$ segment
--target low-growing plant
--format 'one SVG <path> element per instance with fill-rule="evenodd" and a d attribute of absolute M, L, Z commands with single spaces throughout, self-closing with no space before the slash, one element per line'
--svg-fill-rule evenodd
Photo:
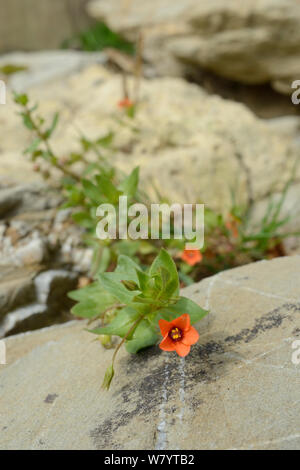
<path fill-rule="evenodd" d="M 128 353 L 135 353 L 158 342 L 159 338 L 159 320 L 173 321 L 183 314 L 187 314 L 190 324 L 196 323 L 207 315 L 208 311 L 203 309 L 189 299 L 179 295 L 179 280 L 176 265 L 166 250 L 162 249 L 149 268 L 145 271 L 128 256 L 120 255 L 117 266 L 114 272 L 103 273 L 98 275 L 94 283 L 69 294 L 71 298 L 79 302 L 72 310 L 76 316 L 94 321 L 101 319 L 103 326 L 89 330 L 105 341 L 109 341 L 111 335 L 118 336 L 122 339 L 115 349 L 111 366 L 107 369 L 103 384 L 104 388 L 108 389 L 114 374 L 114 364 L 117 353 L 124 343 Z M 174 348 L 180 356 L 184 356 L 190 351 L 188 341 L 184 350 L 176 348 L 178 339 L 185 337 L 183 329 L 177 332 L 180 337 L 173 338 Z"/>
<path fill-rule="evenodd" d="M 92 141 L 82 134 L 78 135 L 78 153 L 73 152 L 63 157 L 56 154 L 51 144 L 51 138 L 57 126 L 59 118 L 57 112 L 49 124 L 37 113 L 37 106 L 31 106 L 27 94 L 15 94 L 15 101 L 21 108 L 23 123 L 33 134 L 33 141 L 24 153 L 30 156 L 36 171 L 40 171 L 43 177 L 51 180 L 52 170 L 58 171 L 61 176 L 58 185 L 65 197 L 64 208 L 71 208 L 73 221 L 83 229 L 83 241 L 94 248 L 93 264 L 89 275 L 92 283 L 71 293 L 69 297 L 78 302 L 71 311 L 76 317 L 86 319 L 91 323 L 100 322 L 91 332 L 97 335 L 104 347 L 114 347 L 113 337 L 119 336 L 121 341 L 116 348 L 111 365 L 106 372 L 103 387 L 108 388 L 114 374 L 114 363 L 117 352 L 124 343 L 129 353 L 135 353 L 144 348 L 154 345 L 159 340 L 159 328 L 163 338 L 160 347 L 165 350 L 175 350 L 180 355 L 186 355 L 198 338 L 197 333 L 191 325 L 201 319 L 208 313 L 193 302 L 179 295 L 179 281 L 183 287 L 219 271 L 261 259 L 285 254 L 282 242 L 285 237 L 300 234 L 281 231 L 291 217 L 281 217 L 281 210 L 292 179 L 288 182 L 278 202 L 271 199 L 264 216 L 254 229 L 250 223 L 252 206 L 240 207 L 234 204 L 226 217 L 205 206 L 205 241 L 203 249 L 185 250 L 186 239 L 174 239 L 172 231 L 169 240 L 160 239 L 154 240 L 112 239 L 100 240 L 96 235 L 98 205 L 109 202 L 117 211 L 120 196 L 127 196 L 129 205 L 138 201 L 150 207 L 151 202 L 145 193 L 139 190 L 139 169 L 135 168 L 129 175 L 125 175 L 114 166 L 109 158 L 114 147 L 114 133 L 109 133 Z M 132 119 L 138 109 L 125 95 L 119 105 Z M 134 106 L 134 112 L 128 112 Z"/>

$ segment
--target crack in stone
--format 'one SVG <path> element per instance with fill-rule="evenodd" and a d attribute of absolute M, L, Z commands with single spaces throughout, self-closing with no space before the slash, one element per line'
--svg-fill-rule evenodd
<path fill-rule="evenodd" d="M 281 296 L 279 296 L 275 294 L 269 293 L 252 288 L 251 287 L 243 286 L 238 283 L 228 279 L 220 279 L 219 278 L 220 282 L 238 287 L 239 289 L 248 291 L 269 298 L 273 298 L 289 302 L 297 302 L 300 300 L 298 299 L 293 299 Z"/>

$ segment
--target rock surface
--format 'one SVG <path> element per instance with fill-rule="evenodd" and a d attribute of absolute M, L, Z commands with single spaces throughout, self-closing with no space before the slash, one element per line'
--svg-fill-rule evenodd
<path fill-rule="evenodd" d="M 112 351 L 102 349 L 84 329 L 84 322 L 74 322 L 36 332 L 18 335 L 7 339 L 7 366 L 0 366 L 1 413 L 0 418 L 0 445 L 1 449 L 208 449 L 300 449 L 300 406 L 299 402 L 300 366 L 292 363 L 293 343 L 300 336 L 300 258 L 296 256 L 261 262 L 224 272 L 188 288 L 184 293 L 211 310 L 210 316 L 198 324 L 201 339 L 184 360 L 171 353 L 162 352 L 156 347 L 133 357 L 122 351 L 116 365 L 116 376 L 109 392 L 100 391 L 100 385 L 104 371 L 111 359 Z"/>
<path fill-rule="evenodd" d="M 280 192 L 290 177 L 293 166 L 300 153 L 299 147 L 286 132 L 281 134 L 254 116 L 245 106 L 214 96 L 209 96 L 201 88 L 176 78 L 148 80 L 143 80 L 140 87 L 140 105 L 134 121 L 126 119 L 116 105 L 122 97 L 122 79 L 99 65 L 95 65 L 57 80 L 47 82 L 30 88 L 31 100 L 41 102 L 40 112 L 50 118 L 56 110 L 60 110 L 61 122 L 52 142 L 59 156 L 71 150 L 78 151 L 78 129 L 92 139 L 112 131 L 116 135 L 113 143 L 114 151 L 109 156 L 127 172 L 135 165 L 141 165 L 141 175 L 145 188 L 154 199 L 157 190 L 171 200 L 185 203 L 203 200 L 209 206 L 226 211 L 231 204 L 233 189 L 238 203 L 244 204 L 249 198 L 258 201 L 266 199 L 271 192 Z M 2 155 L 0 167 L 0 181 L 13 173 L 14 166 L 18 164 L 29 178 L 36 179 L 37 175 L 30 171 L 30 164 L 19 157 L 20 148 L 29 144 L 28 132 L 22 126 L 10 100 L 4 114 L 0 108 L 0 120 L 5 129 L 5 138 L 2 144 Z M 299 191 L 300 168 L 295 179 L 295 191 Z M 133 96 L 135 87 L 133 80 L 128 83 Z M 295 204 L 294 217 L 299 207 Z M 294 198 L 286 206 L 293 205 Z M 18 139 L 14 138 L 18 128 Z"/>
<path fill-rule="evenodd" d="M 157 64 L 157 68 L 164 74 L 185 74 L 190 66 L 206 69 L 218 75 L 247 84 L 254 84 L 270 82 L 275 89 L 284 93 L 291 94 L 291 83 L 300 77 L 300 4 L 292 0 L 213 0 L 207 2 L 196 0 L 154 0 L 150 2 L 146 0 L 132 0 L 121 2 L 117 0 L 92 0 L 88 6 L 89 13 L 97 19 L 104 19 L 113 29 L 128 34 L 131 38 L 140 27 L 145 35 L 145 58 Z"/>
<path fill-rule="evenodd" d="M 10 266 L 0 266 L 0 339 L 9 334 L 14 334 L 24 331 L 32 330 L 69 320 L 71 316 L 69 312 L 72 303 L 67 297 L 67 293 L 77 287 L 78 274 L 67 270 L 60 269 L 50 269 L 46 270 L 40 265 L 32 265 L 18 269 L 18 273 Z"/>
<path fill-rule="evenodd" d="M 88 28 L 91 22 L 85 11 L 85 6 L 88 0 L 54 0 L 48 1 L 42 0 L 38 2 L 35 0 L 12 0 L 8 2 L 5 0 L 0 0 L 0 8 L 1 12 L 0 23 L 0 51 L 17 50 L 29 50 L 59 48 L 64 40 L 68 39 L 78 33 L 83 29 Z M 55 34 L 49 25 L 55 24 Z"/>

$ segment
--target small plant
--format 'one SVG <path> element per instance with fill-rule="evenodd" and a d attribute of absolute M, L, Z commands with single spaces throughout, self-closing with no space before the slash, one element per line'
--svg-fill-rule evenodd
<path fill-rule="evenodd" d="M 99 272 L 105 271 L 111 264 L 113 268 L 120 253 L 133 255 L 141 248 L 141 252 L 157 251 L 145 242 L 128 245 L 125 240 L 99 240 L 96 236 L 96 228 L 98 220 L 96 216 L 96 212 L 99 205 L 107 202 L 118 208 L 119 196 L 127 196 L 129 203 L 141 202 L 143 197 L 138 190 L 139 174 L 139 169 L 135 168 L 129 175 L 123 175 L 110 165 L 104 153 L 110 146 L 113 140 L 112 132 L 92 142 L 81 134 L 79 141 L 79 150 L 77 154 L 73 152 L 66 156 L 58 157 L 52 147 L 50 141 L 58 123 L 59 115 L 55 114 L 50 125 L 46 124 L 44 119 L 37 114 L 37 106 L 30 106 L 27 95 L 21 94 L 15 94 L 15 102 L 22 107 L 21 115 L 25 126 L 33 133 L 33 140 L 30 146 L 23 153 L 29 155 L 34 165 L 34 169 L 39 172 L 46 179 L 51 178 L 51 169 L 59 170 L 61 177 L 59 184 L 65 196 L 65 202 L 62 208 L 73 208 L 72 218 L 79 225 L 85 229 L 84 241 L 94 249 L 94 262 L 90 272 L 91 278 Z M 88 154 L 93 154 L 93 160 L 87 158 Z M 73 168 L 77 166 L 77 171 Z"/>
<path fill-rule="evenodd" d="M 91 323 L 101 323 L 89 329 L 106 348 L 114 346 L 114 336 L 122 338 L 115 350 L 111 366 L 107 369 L 103 384 L 104 388 L 109 388 L 114 372 L 115 357 L 123 343 L 130 354 L 157 343 L 162 334 L 161 349 L 176 352 L 182 356 L 188 354 L 191 345 L 198 341 L 198 334 L 191 325 L 200 320 L 208 313 L 190 300 L 179 295 L 179 283 L 183 287 L 222 270 L 259 260 L 284 254 L 282 240 L 286 237 L 300 234 L 281 232 L 290 217 L 281 217 L 281 210 L 292 179 L 287 184 L 277 203 L 271 200 L 264 216 L 256 228 L 249 224 L 252 206 L 241 208 L 234 204 L 226 216 L 205 207 L 205 243 L 203 249 L 185 250 L 186 240 L 172 238 L 172 232 L 170 239 L 111 239 L 101 240 L 96 237 L 97 209 L 102 203 L 109 203 L 118 211 L 120 196 L 127 196 L 129 204 L 140 202 L 149 207 L 151 202 L 145 193 L 139 190 L 139 169 L 135 168 L 129 175 L 125 175 L 112 165 L 109 158 L 113 146 L 114 134 L 109 133 L 93 141 L 80 133 L 78 141 L 78 152 L 62 156 L 56 154 L 51 144 L 51 139 L 59 120 L 57 112 L 49 125 L 37 112 L 37 106 L 31 106 L 26 94 L 15 94 L 15 101 L 22 108 L 20 113 L 24 124 L 33 134 L 33 141 L 24 153 L 30 156 L 36 171 L 40 172 L 45 179 L 51 179 L 53 169 L 60 174 L 59 187 L 65 196 L 65 207 L 72 208 L 72 221 L 81 226 L 83 241 L 94 248 L 94 257 L 86 286 L 70 293 L 70 297 L 77 302 L 71 311 L 76 317 L 86 319 Z M 118 107 L 125 110 L 129 117 L 134 117 L 137 101 L 131 101 L 127 95 L 125 78 L 123 96 Z M 57 175 L 54 182 L 57 186 Z"/>
<path fill-rule="evenodd" d="M 179 280 L 176 265 L 166 250 L 162 249 L 149 268 L 145 271 L 127 256 L 120 255 L 117 266 L 114 272 L 100 274 L 96 282 L 88 286 L 69 294 L 71 298 L 79 302 L 72 310 L 73 314 L 82 318 L 87 318 L 91 321 L 101 320 L 104 325 L 90 330 L 94 334 L 102 336 L 105 340 L 112 335 L 122 338 L 114 353 L 111 366 L 107 369 L 103 383 L 103 387 L 108 389 L 114 374 L 114 365 L 117 352 L 124 343 L 128 353 L 135 353 L 158 342 L 159 338 L 159 325 L 164 337 L 160 347 L 165 350 L 175 350 L 181 356 L 188 354 L 191 345 L 199 339 L 197 335 L 190 325 L 197 322 L 209 313 L 189 299 L 179 295 Z M 174 329 L 170 328 L 170 341 L 168 341 L 166 327 L 168 321 L 176 329 L 178 339 Z M 185 314 L 184 321 L 179 319 Z"/>
<path fill-rule="evenodd" d="M 69 39 L 66 39 L 62 44 L 62 48 L 66 49 L 68 48 L 77 49 L 85 51 L 100 51 L 109 48 L 113 48 L 128 54 L 133 55 L 135 49 L 133 44 L 114 32 L 105 24 L 101 22 L 98 22 L 87 30 L 83 31 Z"/>

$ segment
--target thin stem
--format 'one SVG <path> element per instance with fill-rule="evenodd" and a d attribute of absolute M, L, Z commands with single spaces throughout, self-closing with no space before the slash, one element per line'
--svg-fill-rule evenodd
<path fill-rule="evenodd" d="M 106 313 L 107 313 L 111 310 L 119 308 L 122 308 L 126 306 L 125 304 L 114 304 L 103 311 L 102 313 L 95 317 L 89 320 L 88 325 L 89 325 L 95 321 L 102 318 L 103 319 Z"/>
<path fill-rule="evenodd" d="M 33 129 L 44 144 L 49 155 L 53 157 L 57 160 L 57 158 L 54 153 L 47 138 L 43 132 L 41 130 L 39 126 L 34 120 L 31 113 L 30 109 L 26 106 L 25 105 L 26 114 L 32 123 Z M 56 161 L 51 164 L 54 166 L 66 175 L 71 177 L 77 181 L 79 182 L 80 181 L 80 177 L 76 174 L 70 170 L 66 169 L 63 165 Z"/>
<path fill-rule="evenodd" d="M 112 360 L 112 365 L 114 365 L 114 362 L 117 354 L 119 350 L 126 340 L 138 325 L 141 321 L 146 315 L 146 314 L 140 316 L 128 331 L 122 339 L 123 340 L 119 343 L 114 352 Z"/>

